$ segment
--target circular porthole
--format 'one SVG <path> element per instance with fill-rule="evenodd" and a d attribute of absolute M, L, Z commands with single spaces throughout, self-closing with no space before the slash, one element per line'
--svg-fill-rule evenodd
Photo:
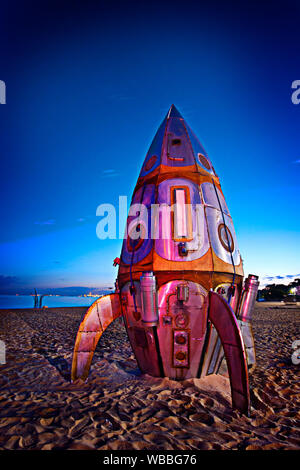
<path fill-rule="evenodd" d="M 212 169 L 211 168 L 211 166 L 208 160 L 203 154 L 199 153 L 198 154 L 198 158 L 203 167 L 206 168 L 208 170 Z"/>
<path fill-rule="evenodd" d="M 186 328 L 189 322 L 188 318 L 186 314 L 179 314 L 175 317 L 175 321 L 176 327 L 181 328 Z"/>
<path fill-rule="evenodd" d="M 158 159 L 156 155 L 154 155 L 150 157 L 146 162 L 144 166 L 144 171 L 148 171 L 147 172 L 151 170 L 157 161 L 157 159 Z"/>
<path fill-rule="evenodd" d="M 218 234 L 220 242 L 224 249 L 229 252 L 233 252 L 234 250 L 234 243 L 232 235 L 228 227 L 223 224 L 220 224 L 218 228 Z M 229 245 L 228 243 L 229 240 Z M 227 235 L 226 233 L 227 231 Z M 228 238 L 227 236 L 228 234 Z"/>
<path fill-rule="evenodd" d="M 186 353 L 182 351 L 180 351 L 176 353 L 175 358 L 179 361 L 184 361 L 186 358 Z"/>
<path fill-rule="evenodd" d="M 178 335 L 177 337 L 176 335 L 175 342 L 178 344 L 182 345 L 186 344 L 186 337 L 183 335 Z"/>

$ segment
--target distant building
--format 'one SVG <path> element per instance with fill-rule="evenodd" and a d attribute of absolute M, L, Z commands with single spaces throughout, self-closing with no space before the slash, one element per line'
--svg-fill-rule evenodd
<path fill-rule="evenodd" d="M 300 296 L 300 284 L 299 286 L 293 287 L 290 289 L 290 293 L 291 295 L 295 295 Z"/>

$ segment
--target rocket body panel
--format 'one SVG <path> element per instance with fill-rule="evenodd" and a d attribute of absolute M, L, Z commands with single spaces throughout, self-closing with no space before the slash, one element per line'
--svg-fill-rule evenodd
<path fill-rule="evenodd" d="M 173 379 L 183 379 L 193 377 L 197 377 L 199 369 L 200 360 L 205 338 L 205 334 L 207 326 L 207 291 L 198 284 L 190 281 L 183 282 L 178 281 L 171 281 L 161 286 L 158 292 L 159 320 L 157 330 L 164 371 L 165 375 Z M 186 291 L 186 297 L 181 300 L 180 297 L 179 288 Z"/>
<path fill-rule="evenodd" d="M 232 220 L 216 174 L 205 150 L 175 107 L 172 106 L 156 134 L 146 156 L 132 199 L 132 204 L 128 218 L 119 271 L 119 280 L 121 284 L 128 281 L 131 275 L 138 280 L 138 274 L 151 270 L 157 274 L 161 271 L 185 271 L 206 272 L 215 273 L 223 273 L 238 277 L 243 275 L 242 264 Z M 147 209 L 138 210 L 137 204 L 142 204 Z M 216 287 L 212 282 L 209 288 Z"/>
<path fill-rule="evenodd" d="M 213 289 L 228 299 L 229 295 L 232 308 L 236 311 L 242 289 L 243 269 L 232 219 L 217 176 L 204 148 L 173 105 L 157 131 L 147 154 L 133 195 L 131 208 L 129 213 L 118 276 L 118 283 L 121 289 L 123 310 L 130 340 L 138 362 L 143 371 L 153 375 L 161 373 L 175 379 L 201 376 L 201 364 L 204 360 L 205 337 L 207 332 L 208 291 Z M 152 273 L 156 280 L 157 298 L 156 314 L 158 319 L 151 327 L 143 322 L 143 308 L 140 302 L 141 290 L 140 279 L 143 273 Z M 207 368 L 211 373 L 219 369 L 224 355 L 221 343 L 217 345 L 218 335 L 214 328 L 210 326 L 212 357 L 206 358 Z M 178 301 L 177 290 L 186 288 L 189 292 L 188 299 Z M 183 325 L 175 324 L 180 312 L 187 321 Z M 143 329 L 145 333 L 143 347 L 139 346 Z M 157 338 L 153 340 L 149 328 L 155 330 Z M 143 204 L 147 210 L 134 205 Z M 132 235 L 137 235 L 137 239 L 131 239 Z M 229 294 L 229 287 L 235 290 Z M 153 361 L 147 361 L 151 355 Z"/>
<path fill-rule="evenodd" d="M 147 153 L 134 191 L 128 216 L 120 260 L 117 282 L 121 309 L 130 342 L 141 371 L 154 376 L 166 376 L 178 380 L 218 373 L 229 374 L 232 388 L 233 405 L 247 413 L 249 402 L 248 375 L 246 357 L 250 365 L 255 363 L 254 341 L 249 320 L 258 285 L 257 276 L 253 276 L 243 288 L 243 266 L 232 219 L 223 194 L 218 177 L 205 150 L 173 104 L 166 117 L 160 126 Z M 79 369 L 87 371 L 87 366 L 82 359 Z M 240 322 L 235 320 L 239 314 Z M 242 333 L 245 338 L 245 348 Z"/>
<path fill-rule="evenodd" d="M 124 238 L 121 259 L 123 263 L 131 266 L 143 260 L 153 249 L 153 239 L 147 235 L 149 230 L 151 234 L 151 205 L 155 203 L 155 184 L 147 184 L 137 190 L 134 194 L 130 208 L 127 221 L 126 234 Z"/>
<path fill-rule="evenodd" d="M 142 315 L 141 317 L 142 307 L 141 290 L 139 282 L 134 282 L 134 296 L 131 292 L 131 283 L 127 282 L 123 287 L 121 291 L 121 300 L 123 315 L 126 324 L 128 336 L 134 352 L 138 365 L 143 372 L 153 376 L 161 377 L 163 373 L 160 367 L 160 361 L 159 352 L 156 346 L 156 340 L 155 333 L 151 325 L 146 325 L 142 323 Z"/>

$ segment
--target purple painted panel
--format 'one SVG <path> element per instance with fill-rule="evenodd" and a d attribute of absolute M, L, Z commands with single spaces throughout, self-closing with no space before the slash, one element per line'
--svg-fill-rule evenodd
<path fill-rule="evenodd" d="M 127 237 L 124 237 L 122 252 L 122 261 L 126 264 L 137 263 L 150 253 L 153 243 L 151 236 L 151 206 L 155 201 L 155 185 L 151 184 L 140 188 L 136 191 L 132 199 L 131 206 L 127 220 Z M 144 208 L 134 207 L 135 204 L 143 204 Z"/>
<path fill-rule="evenodd" d="M 140 173 L 140 177 L 143 177 L 150 173 L 160 165 L 161 161 L 161 154 L 163 142 L 164 135 L 167 121 L 166 117 L 160 126 L 155 136 L 147 153 L 142 169 Z"/>
<path fill-rule="evenodd" d="M 158 188 L 158 198 L 157 203 L 164 206 L 155 218 L 154 225 L 154 232 L 157 239 L 155 241 L 155 250 L 162 258 L 174 261 L 189 261 L 197 259 L 203 256 L 209 250 L 209 242 L 206 223 L 203 206 L 201 202 L 198 185 L 184 178 L 173 178 L 175 179 L 166 180 L 161 183 Z M 171 203 L 171 192 L 173 187 L 183 187 L 188 188 L 190 199 L 190 209 L 192 226 L 192 240 L 185 242 L 188 251 L 186 256 L 181 256 L 179 252 L 179 244 L 183 242 L 173 240 L 172 226 Z"/>

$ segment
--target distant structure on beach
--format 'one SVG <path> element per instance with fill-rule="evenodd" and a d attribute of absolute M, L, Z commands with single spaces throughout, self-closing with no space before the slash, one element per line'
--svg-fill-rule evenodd
<path fill-rule="evenodd" d="M 260 292 L 260 300 L 271 301 L 284 301 L 295 302 L 300 301 L 300 278 L 296 278 L 287 285 L 285 284 L 277 284 L 273 283 L 266 286 Z"/>
<path fill-rule="evenodd" d="M 35 288 L 34 301 L 34 308 L 38 308 L 38 304 L 39 298 L 36 290 Z"/>
<path fill-rule="evenodd" d="M 248 370 L 255 365 L 255 354 L 251 323 L 251 311 L 257 296 L 258 276 L 250 275 L 243 283 L 244 271 L 232 219 L 222 191 L 219 179 L 205 150 L 176 108 L 172 105 L 155 136 L 144 161 L 133 195 L 120 259 L 116 257 L 114 264 L 119 266 L 115 293 L 100 298 L 89 308 L 79 328 L 75 345 L 72 367 L 72 380 L 79 378 L 86 380 L 95 348 L 102 334 L 111 322 L 122 315 L 133 351 L 142 372 L 159 377 L 165 376 L 178 380 L 215 374 L 229 374 L 233 406 L 248 415 L 250 407 Z"/>
<path fill-rule="evenodd" d="M 35 288 L 34 301 L 34 308 L 42 308 L 42 302 L 43 298 L 48 294 L 38 295 L 36 289 Z"/>

